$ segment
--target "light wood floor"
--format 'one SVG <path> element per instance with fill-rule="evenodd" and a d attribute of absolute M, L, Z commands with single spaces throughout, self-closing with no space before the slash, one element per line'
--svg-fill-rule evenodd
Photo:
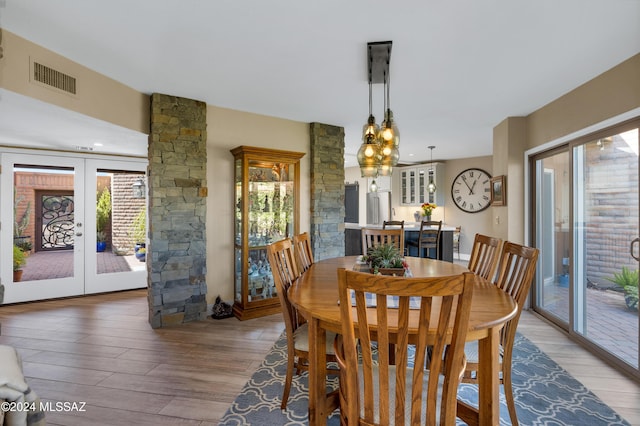
<path fill-rule="evenodd" d="M 146 290 L 133 291 L 0 307 L 1 343 L 16 346 L 23 358 L 25 374 L 30 385 L 43 400 L 87 403 L 86 412 L 47 412 L 47 423 L 51 425 L 176 425 L 215 425 L 260 363 L 284 328 L 280 315 L 241 322 L 233 318 L 217 321 L 212 319 L 166 329 L 152 330 L 147 323 Z M 530 313 L 524 312 L 520 325 L 520 331 L 591 389 L 632 424 L 640 425 L 640 385 L 609 369 L 600 361 L 575 345 L 559 332 Z"/>

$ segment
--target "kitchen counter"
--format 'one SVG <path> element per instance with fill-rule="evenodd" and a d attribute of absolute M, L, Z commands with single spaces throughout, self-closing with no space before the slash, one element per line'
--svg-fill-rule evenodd
<path fill-rule="evenodd" d="M 365 225 L 360 224 L 356 223 L 345 223 L 345 229 L 361 229 L 365 228 L 382 229 L 382 225 L 369 224 Z M 419 231 L 420 229 L 421 222 L 405 222 L 404 227 L 405 231 Z M 452 226 L 444 225 L 441 227 L 441 231 L 455 231 L 456 228 Z"/>
<path fill-rule="evenodd" d="M 362 255 L 362 246 L 361 229 L 366 228 L 373 228 L 382 229 L 382 225 L 363 225 L 355 223 L 345 223 L 345 255 Z M 440 243 L 439 246 L 438 259 L 453 262 L 453 233 L 456 227 L 443 225 L 441 229 Z M 420 222 L 404 222 L 405 241 L 418 239 L 420 227 Z M 416 255 L 415 250 L 413 255 Z"/>

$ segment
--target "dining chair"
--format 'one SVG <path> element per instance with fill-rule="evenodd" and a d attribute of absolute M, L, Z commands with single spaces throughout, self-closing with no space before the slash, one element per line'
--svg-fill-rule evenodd
<path fill-rule="evenodd" d="M 518 307 L 516 316 L 506 323 L 500 333 L 500 370 L 501 374 L 500 383 L 504 385 L 504 393 L 512 425 L 519 425 L 515 407 L 512 384 L 512 364 L 513 346 L 516 335 L 517 325 L 533 280 L 539 253 L 537 248 L 528 247 L 507 241 L 502 247 L 498 277 L 496 285 L 514 298 Z M 468 383 L 477 383 L 478 357 L 478 348 L 477 341 L 466 343 L 465 352 L 467 359 L 467 365 L 461 382 Z"/>
<path fill-rule="evenodd" d="M 295 253 L 298 265 L 298 269 L 300 273 L 305 272 L 314 262 L 313 251 L 312 253 L 310 238 L 308 232 L 304 232 L 296 235 L 293 238 L 294 253 Z"/>
<path fill-rule="evenodd" d="M 383 230 L 389 228 L 387 227 L 392 227 L 389 229 L 394 229 L 398 227 L 403 230 L 404 230 L 404 220 L 400 221 L 394 220 L 390 221 L 383 221 Z"/>
<path fill-rule="evenodd" d="M 461 230 L 461 226 L 456 226 L 454 231 L 453 234 L 453 250 L 457 252 L 458 259 L 460 259 L 460 250 Z"/>
<path fill-rule="evenodd" d="M 340 371 L 340 388 L 339 392 L 341 424 L 355 425 L 360 424 L 375 425 L 404 424 L 435 424 L 439 412 L 439 424 L 455 425 L 457 405 L 457 390 L 464 367 L 464 344 L 468 326 L 473 288 L 478 277 L 471 273 L 443 277 L 407 278 L 366 274 L 341 268 L 338 271 L 339 298 L 342 332 L 334 345 Z M 409 318 L 418 323 L 416 338 L 410 340 Z M 395 365 L 390 363 L 390 343 L 395 350 Z M 413 363 L 410 360 L 411 347 L 415 349 Z M 374 294 L 375 298 L 367 297 L 366 293 Z M 376 307 L 368 309 L 375 300 Z M 439 308 L 439 315 L 431 311 Z"/>
<path fill-rule="evenodd" d="M 393 229 L 364 228 L 361 230 L 363 254 L 367 254 L 369 248 L 381 245 L 395 245 L 401 253 L 404 253 L 405 246 L 404 235 L 404 230 L 399 228 Z"/>
<path fill-rule="evenodd" d="M 418 237 L 418 240 L 407 242 L 408 247 L 418 247 L 418 257 L 430 257 L 430 250 L 435 248 L 435 254 L 434 259 L 438 258 L 441 231 L 442 225 L 442 221 L 422 221 Z M 424 255 L 426 249 L 426 256 L 422 256 Z"/>
<path fill-rule="evenodd" d="M 287 340 L 287 368 L 285 382 L 281 404 L 281 410 L 286 408 L 290 392 L 294 369 L 295 367 L 296 374 L 308 370 L 309 354 L 309 341 L 308 324 L 304 318 L 289 301 L 287 291 L 299 276 L 295 258 L 292 248 L 292 243 L 289 238 L 267 245 L 268 257 L 284 318 Z M 333 342 L 336 333 L 327 332 L 326 349 L 327 361 L 336 361 L 334 353 Z M 328 372 L 335 376 L 338 372 L 336 368 L 329 368 Z"/>
<path fill-rule="evenodd" d="M 495 277 L 495 273 L 497 268 L 500 255 L 500 248 L 502 243 L 501 239 L 480 234 L 476 234 L 474 238 L 471 254 L 468 265 L 469 270 L 492 282 Z"/>

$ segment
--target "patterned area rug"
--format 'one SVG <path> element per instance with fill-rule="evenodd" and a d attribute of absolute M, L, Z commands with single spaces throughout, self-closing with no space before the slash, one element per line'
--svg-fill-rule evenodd
<path fill-rule="evenodd" d="M 523 425 L 591 425 L 630 425 L 626 421 L 523 336 L 518 334 L 515 341 L 513 361 L 513 385 L 519 422 Z M 286 340 L 283 335 L 276 343 L 259 368 L 244 387 L 241 393 L 232 404 L 219 424 L 224 426 L 239 425 L 265 426 L 272 425 L 307 425 L 307 412 L 308 402 L 307 395 L 308 377 L 307 373 L 294 377 L 287 410 L 280 410 L 280 404 L 286 370 Z M 461 384 L 458 395 L 460 399 L 471 404 L 477 405 L 477 391 L 475 385 Z M 510 425 L 510 420 L 501 387 L 500 404 L 501 425 Z M 337 411 L 326 421 L 329 426 L 339 425 L 339 416 Z M 328 383 L 328 387 L 337 387 L 337 378 Z"/>

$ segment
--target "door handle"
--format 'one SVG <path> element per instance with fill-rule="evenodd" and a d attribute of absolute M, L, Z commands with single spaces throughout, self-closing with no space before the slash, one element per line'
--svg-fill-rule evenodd
<path fill-rule="evenodd" d="M 630 254 L 636 261 L 640 261 L 640 256 L 635 255 L 634 252 L 634 245 L 640 243 L 640 238 L 635 238 L 637 239 L 632 240 L 630 244 Z"/>
<path fill-rule="evenodd" d="M 79 237 L 83 235 L 82 232 L 77 232 L 75 235 Z"/>

